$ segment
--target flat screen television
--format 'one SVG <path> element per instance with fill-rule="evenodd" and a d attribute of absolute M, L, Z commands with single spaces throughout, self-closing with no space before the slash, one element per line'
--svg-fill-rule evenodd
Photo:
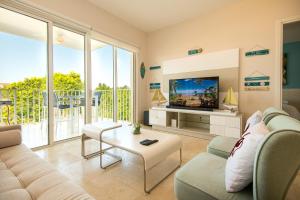
<path fill-rule="evenodd" d="M 194 109 L 206 109 L 211 110 L 219 107 L 219 77 L 205 77 L 203 78 L 195 78 L 177 79 L 169 80 L 169 107 L 177 108 Z"/>

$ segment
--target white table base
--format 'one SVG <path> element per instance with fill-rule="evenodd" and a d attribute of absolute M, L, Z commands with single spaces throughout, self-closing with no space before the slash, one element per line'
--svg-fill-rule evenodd
<path fill-rule="evenodd" d="M 82 130 L 81 143 L 81 154 L 85 159 L 89 159 L 100 155 L 102 154 L 104 150 L 108 150 L 114 147 L 111 146 L 106 149 L 102 150 L 102 146 L 101 139 L 103 133 L 110 130 L 121 127 L 122 125 L 117 123 L 108 121 L 103 121 L 105 122 L 100 122 L 96 123 L 88 124 L 85 125 Z M 93 139 L 99 141 L 100 146 L 99 151 L 94 152 L 89 154 L 86 154 L 85 148 L 85 144 L 86 140 L 90 140 L 88 139 Z"/>

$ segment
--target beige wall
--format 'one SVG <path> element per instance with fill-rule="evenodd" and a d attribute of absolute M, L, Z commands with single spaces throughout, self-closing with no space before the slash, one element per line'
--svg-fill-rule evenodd
<path fill-rule="evenodd" d="M 234 48 L 241 48 L 240 63 L 240 109 L 247 116 L 257 109 L 262 109 L 274 104 L 275 100 L 274 82 L 275 56 L 275 24 L 277 20 L 300 14 L 300 0 L 242 0 L 209 14 L 147 34 L 133 27 L 120 19 L 93 5 L 84 0 L 26 0 L 52 11 L 53 11 L 77 21 L 91 26 L 95 29 L 105 34 L 136 46 L 140 49 L 139 58 L 139 63 L 146 60 L 147 66 L 154 65 L 161 65 L 162 61 L 186 56 L 188 49 L 200 47 L 204 48 L 204 53 Z M 150 103 L 149 82 L 159 82 L 163 80 L 160 70 L 151 71 L 147 70 L 145 80 L 140 80 L 139 65 L 137 69 L 138 85 L 138 106 L 140 120 L 142 117 L 142 111 L 150 107 Z M 271 90 L 266 92 L 248 92 L 244 91 L 242 86 L 244 77 L 256 70 L 271 76 Z M 271 53 L 265 56 L 245 57 L 243 54 L 257 44 L 270 49 Z"/>
<path fill-rule="evenodd" d="M 275 104 L 274 78 L 275 70 L 275 29 L 277 20 L 297 15 L 300 15 L 300 0 L 242 0 L 207 15 L 159 30 L 148 34 L 147 45 L 147 65 L 161 65 L 162 61 L 186 56 L 188 49 L 200 47 L 204 49 L 204 53 L 234 48 L 241 48 L 240 59 L 240 110 L 247 116 L 258 109 L 264 110 L 267 107 Z M 252 91 L 244 91 L 242 79 L 256 70 L 271 77 L 271 90 L 258 92 Z M 244 53 L 254 47 L 256 44 L 264 47 L 270 49 L 270 54 L 265 56 L 245 57 Z M 160 71 L 153 71 L 148 74 L 148 82 L 154 82 L 162 80 L 162 75 Z M 148 83 L 146 93 L 150 99 Z M 147 103 L 150 106 L 149 100 Z"/>
<path fill-rule="evenodd" d="M 51 12 L 53 12 L 81 23 L 87 25 L 91 26 L 95 30 L 113 38 L 135 46 L 140 49 L 139 56 L 140 61 L 138 61 L 139 63 L 145 59 L 146 49 L 146 33 L 137 29 L 133 27 L 127 23 L 99 8 L 85 0 L 27 0 L 24 2 L 28 2 L 38 6 Z M 140 76 L 136 76 L 138 77 L 137 91 L 138 89 L 138 104 L 139 118 L 142 119 L 142 112 L 145 108 L 143 107 L 146 106 L 142 101 L 142 96 L 140 95 L 146 86 L 146 81 L 141 80 Z"/>

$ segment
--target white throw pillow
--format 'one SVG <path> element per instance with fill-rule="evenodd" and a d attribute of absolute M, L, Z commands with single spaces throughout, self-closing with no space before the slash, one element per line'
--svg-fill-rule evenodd
<path fill-rule="evenodd" d="M 244 131 L 246 132 L 247 130 L 258 123 L 262 121 L 263 116 L 262 112 L 258 110 L 259 111 L 257 111 L 250 116 L 246 122 L 245 129 Z"/>
<path fill-rule="evenodd" d="M 255 125 L 248 130 L 236 144 L 233 149 L 228 159 L 226 164 L 225 175 L 225 179 L 226 191 L 231 192 L 236 192 L 240 191 L 246 187 L 250 183 L 253 181 L 253 171 L 255 155 L 259 144 L 263 141 L 264 138 L 269 132 L 266 126 L 262 120 L 261 122 Z"/>

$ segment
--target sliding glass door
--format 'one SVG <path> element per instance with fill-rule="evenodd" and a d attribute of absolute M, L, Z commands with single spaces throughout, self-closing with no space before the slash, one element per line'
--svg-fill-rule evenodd
<path fill-rule="evenodd" d="M 19 12 L 0 7 L 0 125 L 17 124 L 22 124 L 23 142 L 30 147 L 37 147 L 80 136 L 82 127 L 86 121 L 98 122 L 103 121 L 115 121 L 131 123 L 133 118 L 133 52 L 115 46 L 95 39 L 89 39 L 87 32 L 66 26 L 34 16 L 21 14 Z M 88 84 L 88 90 L 92 91 L 91 102 L 86 102 L 86 93 L 85 89 Z M 85 110 L 93 112 L 85 116 Z M 87 75 L 88 81 L 84 80 Z"/>
<path fill-rule="evenodd" d="M 92 122 L 107 121 L 117 121 L 123 123 L 131 123 L 133 110 L 132 105 L 133 71 L 133 52 L 123 49 L 92 39 L 91 42 L 91 72 L 93 97 L 92 98 Z"/>
<path fill-rule="evenodd" d="M 126 122 L 124 123 L 132 122 L 132 107 L 133 77 L 132 78 L 133 70 L 133 53 L 127 50 L 119 48 L 117 48 L 117 88 L 116 86 L 117 92 L 117 120 L 120 122 Z"/>
<path fill-rule="evenodd" d="M 91 67 L 92 89 L 93 93 L 92 98 L 92 121 L 94 122 L 106 120 L 113 121 L 114 117 L 113 115 L 114 103 L 114 97 L 113 93 L 114 83 L 114 71 L 113 50 L 113 46 L 96 40 L 91 40 Z"/>
<path fill-rule="evenodd" d="M 48 114 L 47 81 L 47 23 L 0 7 L 0 125 L 15 124 L 22 124 L 22 130 L 23 143 L 30 147 L 36 147 L 48 144 Z"/>
<path fill-rule="evenodd" d="M 81 134 L 81 129 L 84 122 L 85 97 L 84 86 L 84 74 L 85 70 L 84 63 L 84 36 L 80 34 L 55 26 L 53 28 L 53 88 L 54 124 L 55 127 L 54 132 L 54 141 L 72 138 Z"/>

